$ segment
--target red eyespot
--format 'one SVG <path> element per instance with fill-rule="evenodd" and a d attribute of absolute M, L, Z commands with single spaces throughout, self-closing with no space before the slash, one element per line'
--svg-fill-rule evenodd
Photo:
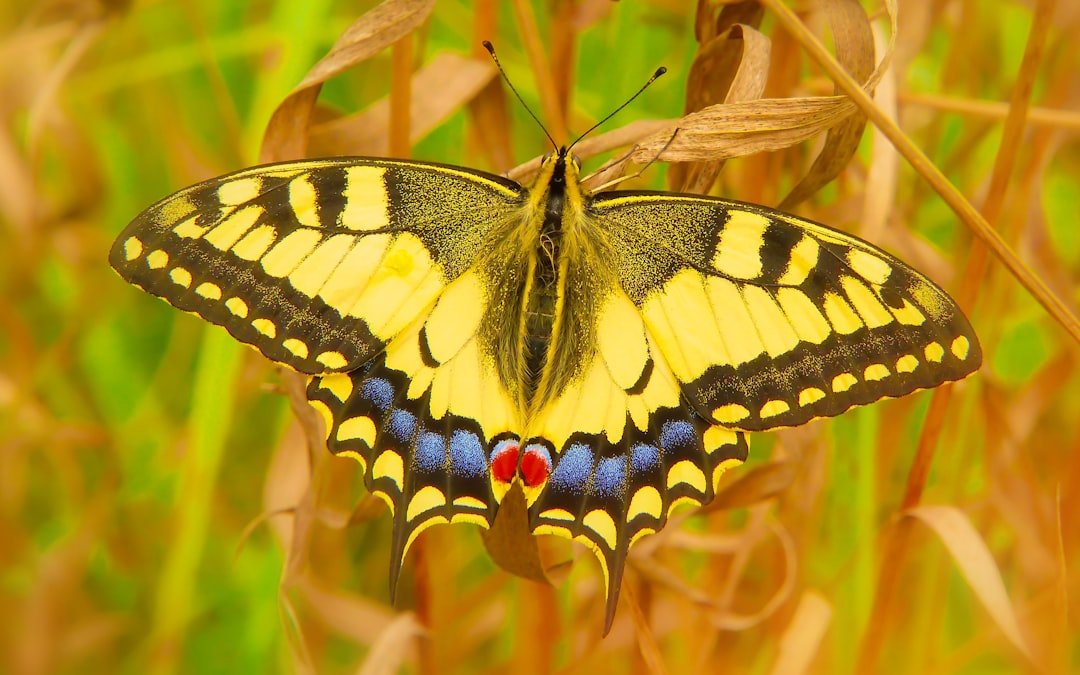
<path fill-rule="evenodd" d="M 551 471 L 550 457 L 547 449 L 539 445 L 529 445 L 522 456 L 520 471 L 524 484 L 528 487 L 536 487 L 546 481 Z"/>
<path fill-rule="evenodd" d="M 509 483 L 513 478 L 517 469 L 519 450 L 519 446 L 516 441 L 504 440 L 497 444 L 495 449 L 492 454 L 491 467 L 491 474 L 495 480 L 505 483 Z"/>

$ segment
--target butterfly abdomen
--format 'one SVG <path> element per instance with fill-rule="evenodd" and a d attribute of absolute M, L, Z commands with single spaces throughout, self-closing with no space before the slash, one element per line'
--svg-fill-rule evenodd
<path fill-rule="evenodd" d="M 560 280 L 560 251 L 563 233 L 562 223 L 565 192 L 565 161 L 559 160 L 555 164 L 545 199 L 543 215 L 529 267 L 531 275 L 528 292 L 523 299 L 524 325 L 522 352 L 525 366 L 523 388 L 525 402 L 531 403 L 538 390 L 547 359 L 557 312 Z"/>

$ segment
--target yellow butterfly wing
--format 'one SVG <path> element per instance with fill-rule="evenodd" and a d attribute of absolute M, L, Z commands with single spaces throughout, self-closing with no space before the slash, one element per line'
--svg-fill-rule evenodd
<path fill-rule="evenodd" d="M 528 465 L 522 464 L 533 532 L 558 534 L 587 544 L 599 557 L 607 586 L 607 623 L 612 621 L 625 556 L 638 537 L 663 528 L 672 507 L 680 502 L 709 503 L 723 470 L 746 459 L 745 432 L 799 424 L 857 405 L 962 378 L 976 369 L 982 359 L 974 332 L 953 301 L 934 284 L 890 255 L 849 235 L 767 208 L 721 200 L 655 192 L 617 192 L 583 197 L 565 228 L 574 246 L 566 246 L 557 316 L 549 352 L 548 377 L 561 383 L 530 422 L 526 451 L 550 461 L 550 477 L 530 487 Z"/>
<path fill-rule="evenodd" d="M 974 331 L 953 300 L 927 278 L 885 252 L 855 237 L 792 215 L 754 205 L 685 195 L 617 192 L 598 195 L 589 205 L 599 228 L 609 234 L 621 284 L 642 315 L 647 330 L 672 369 L 685 397 L 700 415 L 717 424 L 747 432 L 802 424 L 815 418 L 835 415 L 855 406 L 964 378 L 979 367 L 982 353 Z"/>
<path fill-rule="evenodd" d="M 110 262 L 124 279 L 186 311 L 226 328 L 234 337 L 259 349 L 269 358 L 308 374 L 353 370 L 372 357 L 435 301 L 448 282 L 468 268 L 485 245 L 490 228 L 519 209 L 525 190 L 515 183 L 495 176 L 442 165 L 360 158 L 345 158 L 284 163 L 257 167 L 197 184 L 168 197 L 144 211 L 119 236 L 110 253 Z"/>
<path fill-rule="evenodd" d="M 329 450 L 360 461 L 368 488 L 386 501 L 394 516 L 391 574 L 392 593 L 407 548 L 423 528 L 441 522 L 492 523 L 497 501 L 489 475 L 489 454 L 520 428 L 519 414 L 496 370 L 489 350 L 478 336 L 485 319 L 490 330 L 500 330 L 499 311 L 491 311 L 489 284 L 475 270 L 487 268 L 506 274 L 504 266 L 484 264 L 505 237 L 504 229 L 520 221 L 527 192 L 516 183 L 491 175 L 435 164 L 356 158 L 296 162 L 258 167 L 192 186 L 155 204 L 135 219 L 115 242 L 109 261 L 125 279 L 179 307 L 223 327 L 270 358 L 312 376 L 307 397 L 324 418 Z"/>

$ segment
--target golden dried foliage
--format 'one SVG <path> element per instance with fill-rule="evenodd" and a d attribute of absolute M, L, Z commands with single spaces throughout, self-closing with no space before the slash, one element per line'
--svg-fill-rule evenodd
<path fill-rule="evenodd" d="M 1080 554 L 1080 385 L 1075 312 L 1080 295 L 1078 88 L 1080 11 L 1070 2 L 966 0 L 925 3 L 763 0 L 700 0 L 693 9 L 663 0 L 437 3 L 425 0 L 387 0 L 358 16 L 350 3 L 137 3 L 68 0 L 0 6 L 0 285 L 0 672 L 515 672 L 1076 672 Z M 574 148 L 582 158 L 607 157 L 589 183 L 598 186 L 648 165 L 621 187 L 669 187 L 776 205 L 854 232 L 892 250 L 953 292 L 969 310 L 988 357 L 980 374 L 953 388 L 883 403 L 832 421 L 754 438 L 750 465 L 730 475 L 711 506 L 678 513 L 672 524 L 634 549 L 613 631 L 601 640 L 603 590 L 589 553 L 560 540 L 486 541 L 498 561 L 513 553 L 519 571 L 550 584 L 519 580 L 497 567 L 469 528 L 434 528 L 420 537 L 394 608 L 385 587 L 389 528 L 382 504 L 364 492 L 351 464 L 329 456 L 299 379 L 123 285 L 104 264 L 108 242 L 135 212 L 174 188 L 261 160 L 333 154 L 407 154 L 486 168 L 527 180 L 546 141 L 504 89 L 479 43 L 493 40 L 515 83 L 560 142 L 614 108 L 663 61 L 670 72 L 619 116 Z"/>

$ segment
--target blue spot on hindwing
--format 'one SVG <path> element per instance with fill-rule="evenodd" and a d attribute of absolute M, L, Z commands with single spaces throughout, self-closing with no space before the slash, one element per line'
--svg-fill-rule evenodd
<path fill-rule="evenodd" d="M 446 441 L 441 435 L 428 431 L 422 431 L 417 441 L 414 457 L 414 463 L 419 470 L 426 472 L 433 472 L 445 469 L 446 463 Z"/>
<path fill-rule="evenodd" d="M 477 477 L 485 474 L 487 470 L 487 464 L 483 447 L 478 437 L 474 433 L 459 429 L 453 432 L 450 439 L 450 471 L 455 475 L 465 477 Z"/>
<path fill-rule="evenodd" d="M 587 445 L 581 444 L 574 444 L 563 451 L 551 476 L 551 484 L 559 490 L 584 493 L 593 463 L 593 453 Z"/>
<path fill-rule="evenodd" d="M 656 446 L 648 444 L 638 444 L 632 447 L 630 464 L 632 473 L 637 474 L 648 472 L 656 468 L 659 463 L 659 450 Z"/>
<path fill-rule="evenodd" d="M 685 421 L 669 421 L 663 424 L 659 436 L 660 446 L 667 451 L 673 451 L 678 449 L 691 447 L 696 443 L 697 437 L 693 425 Z"/>
<path fill-rule="evenodd" d="M 371 378 L 363 382 L 360 393 L 362 398 L 371 402 L 378 409 L 385 412 L 391 405 L 394 397 L 394 390 L 392 384 L 384 378 Z"/>
<path fill-rule="evenodd" d="M 599 496 L 607 498 L 624 496 L 626 488 L 626 458 L 623 456 L 600 459 L 597 463 L 593 481 L 594 490 Z"/>
<path fill-rule="evenodd" d="M 417 419 L 415 415 L 403 409 L 395 409 L 390 412 L 389 418 L 388 427 L 391 434 L 399 441 L 405 443 L 411 440 L 416 430 L 417 424 Z"/>

